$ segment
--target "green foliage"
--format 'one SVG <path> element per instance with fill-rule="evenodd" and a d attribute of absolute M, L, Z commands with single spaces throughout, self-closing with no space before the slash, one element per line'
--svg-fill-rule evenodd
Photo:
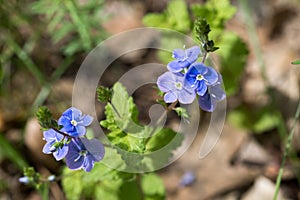
<path fill-rule="evenodd" d="M 60 129 L 59 124 L 58 126 L 57 121 L 52 119 L 52 114 L 50 110 L 46 107 L 45 106 L 40 106 L 36 112 L 36 116 L 40 125 L 42 129 L 43 130 L 47 130 L 51 128 L 53 128 Z"/>
<path fill-rule="evenodd" d="M 298 61 L 293 61 L 292 64 L 297 65 L 299 65 L 300 64 L 300 60 L 296 60 Z"/>
<path fill-rule="evenodd" d="M 267 107 L 251 109 L 244 106 L 242 106 L 230 112 L 228 118 L 230 122 L 239 127 L 244 128 L 248 130 L 250 130 L 255 133 L 262 133 L 277 127 L 280 121 L 280 117 L 271 107 Z"/>
<path fill-rule="evenodd" d="M 16 147 L 12 145 L 9 141 L 8 142 L 1 131 L 0 134 L 0 158 L 5 157 L 12 161 L 19 169 L 19 170 L 23 170 L 24 168 L 28 166 L 28 164 L 21 154 L 17 151 Z"/>
<path fill-rule="evenodd" d="M 233 17 L 237 9 L 233 6 L 231 5 L 229 0 L 208 0 L 204 5 L 198 4 L 193 4 L 191 7 L 192 12 L 194 16 L 199 17 L 206 18 L 207 21 L 213 31 L 211 32 L 210 36 L 214 41 L 218 41 L 219 37 L 223 34 L 225 26 L 225 22 Z"/>
<path fill-rule="evenodd" d="M 95 1 L 95 0 L 83 3 L 80 3 L 76 1 L 47 0 L 32 2 L 31 8 L 32 12 L 44 16 L 44 23 L 47 24 L 47 31 L 50 35 L 53 43 L 55 44 L 60 43 L 64 43 L 62 49 L 65 55 L 73 55 L 78 52 L 91 50 L 91 48 L 99 43 L 104 38 L 105 34 L 101 26 L 101 20 L 105 20 L 102 18 L 100 18 L 99 11 L 103 5 L 103 1 Z"/>
<path fill-rule="evenodd" d="M 112 96 L 112 92 L 111 89 L 103 86 L 99 86 L 101 87 L 98 87 L 96 91 L 97 95 L 97 97 L 98 101 L 106 103 L 111 101 Z"/>
<path fill-rule="evenodd" d="M 239 36 L 231 32 L 225 32 L 222 37 L 220 43 L 220 49 L 218 53 L 220 57 L 221 65 L 221 72 L 226 91 L 227 96 L 233 95 L 234 94 L 238 91 L 240 83 L 240 79 L 247 61 L 248 51 L 248 49 L 246 45 Z"/>
<path fill-rule="evenodd" d="M 214 46 L 214 42 L 213 40 L 209 40 L 209 36 L 208 35 L 210 31 L 211 31 L 210 26 L 207 22 L 205 18 L 198 17 L 195 21 L 194 26 L 196 37 L 200 42 L 201 43 L 203 48 L 205 51 L 206 52 L 212 52 L 218 49 L 220 48 Z"/>
<path fill-rule="evenodd" d="M 142 177 L 141 186 L 143 191 L 145 195 L 145 199 L 148 200 L 161 200 L 165 199 L 165 190 L 164 185 L 161 179 L 156 174 L 152 173 L 148 174 L 146 174 Z"/>
<path fill-rule="evenodd" d="M 106 128 L 111 131 L 120 131 L 118 130 L 134 133 L 140 131 L 141 127 L 137 125 L 138 119 L 138 111 L 136 106 L 133 101 L 133 98 L 128 96 L 128 94 L 125 88 L 121 84 L 117 82 L 113 87 L 112 90 L 112 94 L 111 103 L 108 103 L 105 109 L 105 111 L 106 119 L 100 122 L 100 125 Z"/>
<path fill-rule="evenodd" d="M 190 29 L 191 24 L 190 20 L 187 6 L 184 0 L 172 0 L 174 1 L 170 1 L 166 9 L 166 11 L 161 14 L 156 13 L 156 14 L 152 13 L 147 15 L 143 18 L 143 23 L 147 26 L 166 28 L 174 30 L 185 33 L 188 33 Z"/>
<path fill-rule="evenodd" d="M 237 92 L 241 75 L 242 75 L 248 54 L 248 49 L 244 42 L 235 34 L 225 30 L 225 23 L 235 15 L 237 8 L 231 5 L 229 0 L 209 0 L 204 4 L 193 4 L 190 9 L 193 16 L 197 19 L 194 24 L 194 28 L 188 25 L 189 29 L 185 30 L 185 33 L 193 33 L 194 37 L 198 39 L 203 50 L 207 52 L 211 52 L 216 50 L 215 43 L 220 49 L 216 52 L 220 57 L 221 73 L 222 73 L 227 96 L 231 96 Z M 145 25 L 166 28 L 171 28 L 174 30 L 181 31 L 169 25 L 168 26 L 171 16 L 167 15 L 168 7 L 165 12 L 161 14 L 149 14 L 145 16 L 143 20 Z M 177 36 L 172 37 L 172 34 L 168 35 L 164 34 L 161 40 L 162 48 L 171 49 L 180 48 L 182 45 L 182 39 Z M 158 54 L 161 61 L 166 64 L 173 59 L 170 52 L 159 51 Z M 190 25 L 192 23 L 192 18 L 182 19 L 182 21 L 188 20 Z M 168 6 L 179 3 L 176 1 L 171 1 Z M 178 9 L 178 13 L 183 12 Z M 187 8 L 184 12 L 188 12 Z M 187 7 L 186 3 L 182 2 Z M 181 21 L 179 18 L 177 22 Z"/>
<path fill-rule="evenodd" d="M 101 163 L 96 163 L 94 168 L 91 172 L 87 173 L 82 171 L 73 171 L 67 168 L 64 168 L 63 173 L 62 185 L 67 198 L 74 200 L 85 198 L 97 199 L 118 200 L 126 199 L 135 200 L 141 200 L 143 195 L 147 197 L 146 199 L 152 199 L 149 197 L 160 197 L 156 199 L 158 200 L 165 196 L 165 192 L 163 184 L 159 177 L 153 174 L 144 175 L 140 175 L 124 172 L 118 171 L 114 169 L 108 167 L 100 162 Z M 139 190 L 139 184 L 141 184 L 142 191 Z M 139 181 L 141 178 L 141 183 Z M 144 194 L 140 193 L 143 192 Z"/>
<path fill-rule="evenodd" d="M 100 122 L 101 126 L 105 127 L 110 131 L 107 136 L 114 146 L 116 146 L 128 152 L 133 152 L 141 155 L 141 165 L 144 165 L 150 169 L 153 169 L 158 164 L 169 160 L 172 155 L 173 150 L 180 146 L 183 137 L 171 129 L 165 128 L 151 127 L 139 125 L 138 118 L 138 111 L 133 101 L 132 97 L 129 97 L 125 88 L 119 83 L 115 83 L 112 89 L 112 101 L 106 105 L 105 110 L 106 119 Z M 134 159 L 138 159 L 138 154 L 137 157 L 132 157 L 128 154 L 121 154 L 121 158 L 125 160 L 127 166 L 135 167 L 140 163 L 130 162 Z M 148 154 L 162 148 L 165 148 L 163 153 L 155 157 L 152 157 Z M 168 143 L 172 141 L 172 145 Z M 144 154 L 147 157 L 143 157 Z"/>
<path fill-rule="evenodd" d="M 177 107 L 174 109 L 179 117 L 180 115 L 184 120 L 188 120 L 190 116 L 185 108 L 181 107 Z"/>

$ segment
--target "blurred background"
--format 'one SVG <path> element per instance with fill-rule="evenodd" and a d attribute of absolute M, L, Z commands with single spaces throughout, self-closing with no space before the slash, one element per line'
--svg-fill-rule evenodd
<path fill-rule="evenodd" d="M 60 174 L 63 163 L 56 162 L 52 156 L 43 155 L 41 151 L 44 144 L 39 126 L 33 114 L 40 105 L 47 105 L 57 119 L 66 108 L 71 107 L 73 85 L 76 74 L 87 54 L 102 41 L 109 37 L 127 30 L 142 27 L 154 27 L 169 28 L 194 37 L 193 32 L 193 21 L 197 16 L 205 17 L 211 26 L 210 36 L 220 49 L 211 55 L 210 61 L 223 75 L 225 89 L 227 93 L 227 116 L 223 132 L 219 141 L 212 152 L 202 160 L 196 159 L 210 119 L 210 114 L 203 112 L 197 138 L 185 154 L 170 166 L 158 171 L 164 182 L 168 199 L 184 200 L 215 199 L 263 199 L 272 199 L 275 189 L 275 182 L 283 155 L 286 140 L 292 127 L 299 98 L 300 68 L 290 62 L 300 59 L 300 0 L 210 0 L 206 1 L 196 0 L 74 0 L 4 1 L 0 2 L 0 57 L 1 61 L 0 82 L 0 199 L 42 199 L 35 190 L 18 182 L 18 178 L 22 176 L 23 167 L 32 166 L 43 175 Z M 100 80 L 99 85 L 111 86 L 122 74 L 138 65 L 152 62 L 165 64 L 172 59 L 170 52 L 160 52 L 150 49 L 132 53 L 121 57 L 113 62 Z M 300 146 L 300 128 L 298 120 L 284 172 L 279 199 L 300 199 L 300 164 L 299 160 Z M 140 120 L 145 123 L 149 123 L 148 110 L 157 97 L 153 86 L 146 86 L 133 93 L 140 112 Z M 50 199 L 66 199 L 60 182 L 51 184 Z M 185 173 L 190 173 L 194 177 L 190 184 L 178 186 Z M 149 34 L 145 40 L 136 40 L 146 45 L 154 41 L 155 35 Z M 175 37 L 160 42 L 169 47 L 177 43 Z M 103 104 L 98 103 L 97 107 L 99 115 L 98 120 L 103 119 Z M 115 43 L 109 50 L 113 54 L 122 44 Z M 167 125 L 177 127 L 176 119 Z"/>

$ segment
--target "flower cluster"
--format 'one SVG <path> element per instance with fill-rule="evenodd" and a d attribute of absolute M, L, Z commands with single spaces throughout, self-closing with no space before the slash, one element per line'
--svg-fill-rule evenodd
<path fill-rule="evenodd" d="M 71 107 L 64 112 L 58 121 L 58 125 L 63 128 L 59 130 L 55 128 L 51 128 L 43 132 L 44 139 L 46 143 L 43 148 L 43 153 L 48 154 L 53 154 L 54 158 L 58 161 L 64 158 L 66 159 L 66 165 L 71 169 L 83 169 L 88 172 L 93 168 L 95 162 L 102 160 L 104 156 L 104 146 L 99 140 L 95 139 L 87 139 L 84 137 L 86 133 L 86 126 L 89 126 L 92 122 L 93 118 L 88 115 L 82 115 L 82 112 L 78 108 Z"/>
<path fill-rule="evenodd" d="M 181 104 L 191 104 L 198 95 L 198 104 L 202 109 L 209 112 L 213 112 L 215 110 L 217 102 L 223 100 L 226 96 L 226 95 L 222 87 L 222 77 L 216 70 L 211 67 L 205 66 L 203 63 L 197 62 L 198 57 L 201 53 L 200 47 L 195 46 L 185 50 L 179 49 L 175 49 L 173 52 L 173 57 L 175 60 L 169 63 L 168 63 L 167 67 L 169 71 L 164 73 L 158 78 L 157 82 L 158 88 L 164 93 L 164 101 L 167 103 L 172 103 L 178 100 Z"/>

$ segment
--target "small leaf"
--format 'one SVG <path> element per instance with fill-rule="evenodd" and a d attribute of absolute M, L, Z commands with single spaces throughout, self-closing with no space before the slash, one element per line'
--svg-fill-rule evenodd
<path fill-rule="evenodd" d="M 176 107 L 174 110 L 176 111 L 177 115 L 182 117 L 184 120 L 188 120 L 189 116 L 190 117 L 186 109 L 181 107 Z"/>
<path fill-rule="evenodd" d="M 294 61 L 290 64 L 299 65 L 300 64 L 300 60 L 296 61 Z"/>
<path fill-rule="evenodd" d="M 153 173 L 149 173 L 151 174 L 145 174 L 142 178 L 141 184 L 142 188 L 143 191 L 146 197 L 147 198 L 149 199 L 155 197 L 156 200 L 164 199 L 165 197 L 165 190 L 163 182 L 160 177 Z"/>

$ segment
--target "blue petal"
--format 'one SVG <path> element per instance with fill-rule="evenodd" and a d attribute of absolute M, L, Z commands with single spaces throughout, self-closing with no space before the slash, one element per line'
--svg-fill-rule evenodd
<path fill-rule="evenodd" d="M 167 66 L 168 70 L 174 73 L 176 73 L 181 72 L 184 68 L 189 66 L 191 64 L 188 61 L 184 60 L 183 61 L 179 60 L 175 60 L 167 64 Z"/>
<path fill-rule="evenodd" d="M 208 92 L 203 96 L 199 96 L 198 102 L 200 107 L 205 111 L 209 112 L 213 112 L 215 110 L 216 106 L 216 101 L 212 99 L 211 98 Z"/>
<path fill-rule="evenodd" d="M 87 155 L 85 158 L 84 162 L 82 166 L 83 168 L 86 172 L 90 172 L 92 169 L 94 165 L 94 163 L 93 159 L 91 155 Z"/>
<path fill-rule="evenodd" d="M 93 117 L 92 117 L 89 115 L 84 115 L 81 119 L 79 123 L 81 125 L 85 126 L 89 126 L 92 122 L 93 121 Z"/>
<path fill-rule="evenodd" d="M 207 71 L 203 76 L 204 76 L 205 80 L 207 80 L 207 85 L 211 85 L 216 83 L 218 80 L 218 74 L 215 69 L 211 68 L 212 67 L 207 67 L 208 70 Z"/>
<path fill-rule="evenodd" d="M 81 144 L 76 144 L 80 141 L 78 140 L 74 141 L 73 139 L 69 144 L 69 150 L 65 158 L 66 158 L 66 162 L 67 166 L 71 169 L 80 169 L 82 167 L 84 160 L 84 156 L 82 156 L 79 154 L 82 149 L 80 149 Z"/>
<path fill-rule="evenodd" d="M 192 47 L 186 50 L 187 54 L 187 61 L 191 64 L 197 60 L 199 55 L 201 52 L 200 48 L 199 46 L 195 46 L 193 47 Z"/>
<path fill-rule="evenodd" d="M 94 161 L 99 161 L 103 159 L 105 152 L 104 146 L 99 140 L 95 139 L 93 139 L 89 140 L 85 138 L 81 138 L 81 140 L 85 147 L 91 155 L 92 156 Z"/>
<path fill-rule="evenodd" d="M 53 129 L 49 129 L 49 130 L 43 132 L 43 135 L 46 141 L 56 140 L 57 136 L 57 134 Z"/>
<path fill-rule="evenodd" d="M 26 176 L 25 177 L 21 177 L 19 178 L 19 182 L 22 183 L 26 184 L 30 182 L 29 178 Z"/>
<path fill-rule="evenodd" d="M 196 85 L 196 77 L 194 76 L 190 76 L 186 74 L 184 81 L 184 85 L 187 85 L 191 87 L 195 87 Z"/>
<path fill-rule="evenodd" d="M 72 119 L 68 116 L 63 115 L 59 118 L 58 123 L 60 125 L 61 125 L 66 128 L 67 127 L 68 127 L 72 124 L 70 123 Z"/>
<path fill-rule="evenodd" d="M 167 92 L 171 90 L 174 90 L 175 88 L 174 83 L 175 79 L 174 81 L 174 75 L 170 72 L 166 72 L 163 74 L 159 77 L 158 76 L 157 84 L 159 89 L 163 92 Z"/>
<path fill-rule="evenodd" d="M 210 93 L 212 97 L 213 98 L 217 100 L 217 101 L 221 101 L 226 98 L 226 94 L 224 90 L 222 88 L 220 84 L 216 85 L 215 85 L 210 88 Z"/>
<path fill-rule="evenodd" d="M 180 103 L 185 104 L 191 104 L 194 100 L 196 96 L 195 91 L 192 89 L 188 89 L 190 88 L 186 87 L 178 93 L 178 99 Z"/>
<path fill-rule="evenodd" d="M 65 144 L 62 148 L 58 148 L 57 151 L 54 152 L 53 155 L 57 161 L 61 160 L 62 159 L 67 155 L 69 147 L 66 145 Z"/>
<path fill-rule="evenodd" d="M 72 114 L 73 110 L 72 112 L 73 107 L 71 107 L 69 108 L 63 112 L 62 116 L 68 117 L 71 121 L 72 118 Z"/>
<path fill-rule="evenodd" d="M 173 58 L 177 59 L 182 60 L 186 57 L 185 52 L 184 50 L 180 49 L 177 49 L 173 50 L 173 56 L 172 54 Z"/>
<path fill-rule="evenodd" d="M 72 112 L 73 110 L 72 115 L 72 119 L 73 119 L 77 121 L 79 121 L 80 117 L 81 119 L 82 112 L 78 109 L 74 107 L 72 107 Z"/>
<path fill-rule="evenodd" d="M 207 87 L 204 80 L 200 81 L 198 81 L 198 84 L 196 89 L 197 93 L 199 96 L 203 96 L 207 90 Z"/>
<path fill-rule="evenodd" d="M 46 143 L 43 148 L 42 152 L 46 154 L 49 154 L 54 153 L 50 150 L 51 148 L 55 142 L 55 140 L 54 140 L 50 142 L 48 142 Z"/>
<path fill-rule="evenodd" d="M 164 101 L 167 103 L 172 103 L 176 101 L 177 99 L 178 98 L 176 93 L 174 92 L 167 92 L 164 96 Z"/>
<path fill-rule="evenodd" d="M 207 67 L 202 63 L 197 62 L 197 63 L 192 64 L 190 70 L 189 69 L 190 73 L 191 74 L 192 74 L 196 76 L 199 74 L 203 75 L 207 73 L 208 69 L 208 67 Z"/>
<path fill-rule="evenodd" d="M 86 132 L 86 130 L 85 126 L 77 125 L 76 127 L 76 131 L 71 133 L 72 136 L 79 137 L 84 136 Z"/>

